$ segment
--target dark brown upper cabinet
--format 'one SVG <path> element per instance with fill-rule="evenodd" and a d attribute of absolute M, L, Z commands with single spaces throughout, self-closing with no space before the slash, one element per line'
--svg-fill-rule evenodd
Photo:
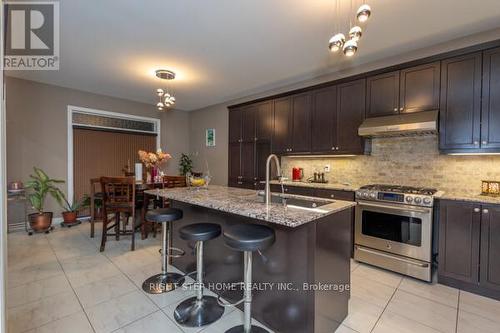
<path fill-rule="evenodd" d="M 337 122 L 337 86 L 312 91 L 312 124 L 311 149 L 313 153 L 330 153 L 335 152 L 337 130 L 336 126 Z"/>
<path fill-rule="evenodd" d="M 358 129 L 365 117 L 366 79 L 358 80 L 338 85 L 337 96 L 337 121 L 336 128 L 337 136 L 336 147 L 336 152 L 342 154 L 363 154 L 364 150 L 364 141 L 358 134 Z"/>
<path fill-rule="evenodd" d="M 281 98 L 274 101 L 274 122 L 273 145 L 273 152 L 280 154 L 297 154 L 310 152 L 311 134 L 311 98 L 310 93 L 304 93 Z"/>
<path fill-rule="evenodd" d="M 440 72 L 441 66 L 439 62 L 435 62 L 402 70 L 400 72 L 399 106 L 399 112 L 406 113 L 434 110 L 439 110 L 440 90 Z"/>
<path fill-rule="evenodd" d="M 479 149 L 481 136 L 480 132 L 481 128 L 481 99 L 482 53 L 475 53 L 449 59 L 442 61 L 441 72 L 440 124 L 440 150 Z"/>
<path fill-rule="evenodd" d="M 292 119 L 292 99 L 289 95 L 288 97 L 281 98 L 274 101 L 274 120 L 273 143 L 273 152 L 280 154 L 285 154 L 289 152 L 290 146 L 290 140 Z"/>
<path fill-rule="evenodd" d="M 387 116 L 388 115 L 399 114 L 399 91 L 400 71 L 385 73 L 367 78 L 367 95 L 366 99 L 367 107 L 367 117 Z"/>
<path fill-rule="evenodd" d="M 488 149 L 500 148 L 500 48 L 485 51 L 483 57 L 483 86 L 481 126 L 481 148 Z"/>
<path fill-rule="evenodd" d="M 229 109 L 229 142 L 232 143 L 241 142 L 242 134 L 242 119 L 243 109 L 241 108 L 237 108 L 233 109 Z"/>
<path fill-rule="evenodd" d="M 500 291 L 500 267 L 499 263 L 500 251 L 500 206 L 488 205 L 482 205 L 481 232 L 481 247 L 480 270 L 480 284 L 484 287 L 493 290 Z"/>
<path fill-rule="evenodd" d="M 242 109 L 242 122 L 241 126 L 242 130 L 241 138 L 241 142 L 254 142 L 256 135 L 256 122 L 257 106 L 252 105 Z"/>
<path fill-rule="evenodd" d="M 273 101 L 267 101 L 257 105 L 256 116 L 256 141 L 260 142 L 264 142 L 271 143 L 272 138 L 274 123 Z"/>
<path fill-rule="evenodd" d="M 480 205 L 455 201 L 442 201 L 440 207 L 439 232 L 439 259 L 438 272 L 440 281 L 449 278 L 459 281 L 473 284 L 477 284 L 479 279 L 480 228 L 481 224 L 481 212 Z"/>
<path fill-rule="evenodd" d="M 292 96 L 292 126 L 291 139 L 290 137 L 291 144 L 289 153 L 309 153 L 311 149 L 311 94 L 309 92 Z"/>
<path fill-rule="evenodd" d="M 367 96 L 366 101 L 367 113 L 367 117 L 386 116 L 401 113 L 405 113 L 435 110 L 439 109 L 440 75 L 440 62 L 427 64 L 373 76 L 367 78 Z"/>

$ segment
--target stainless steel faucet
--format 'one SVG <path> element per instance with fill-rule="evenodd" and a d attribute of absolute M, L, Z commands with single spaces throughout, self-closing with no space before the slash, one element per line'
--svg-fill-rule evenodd
<path fill-rule="evenodd" d="M 280 163 L 278 157 L 274 154 L 270 154 L 267 159 L 266 162 L 266 172 L 265 193 L 265 201 L 266 207 L 269 207 L 270 200 L 271 196 L 270 185 L 270 161 L 274 159 L 276 164 L 277 170 L 277 174 L 281 182 L 281 170 Z"/>

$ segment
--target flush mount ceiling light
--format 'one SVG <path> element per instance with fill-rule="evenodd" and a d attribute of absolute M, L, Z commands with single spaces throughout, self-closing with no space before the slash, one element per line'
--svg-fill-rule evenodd
<path fill-rule="evenodd" d="M 156 105 L 159 111 L 163 111 L 163 110 L 171 108 L 175 104 L 176 100 L 171 91 L 168 84 L 167 84 L 165 89 L 159 88 L 156 91 L 158 98 L 159 96 L 159 101 Z M 155 76 L 163 80 L 167 80 L 167 82 L 175 79 L 175 73 L 168 70 L 160 69 L 155 71 Z"/>
<path fill-rule="evenodd" d="M 350 0 L 350 7 L 347 20 L 340 15 L 342 10 L 340 0 L 335 0 L 335 29 L 340 32 L 343 20 L 348 21 L 349 28 L 348 41 L 343 33 L 336 33 L 329 39 L 329 48 L 331 52 L 338 53 L 341 49 L 344 56 L 351 57 L 358 51 L 358 42 L 361 38 L 363 34 L 363 29 L 359 26 L 353 24 L 353 17 L 361 24 L 366 22 L 371 15 L 371 7 L 366 4 L 361 4 L 357 11 L 353 13 L 353 5 L 359 0 Z"/>

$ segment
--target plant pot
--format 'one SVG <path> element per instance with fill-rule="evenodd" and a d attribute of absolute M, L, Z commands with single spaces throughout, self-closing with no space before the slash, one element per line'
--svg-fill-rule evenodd
<path fill-rule="evenodd" d="M 62 216 L 65 224 L 73 224 L 77 222 L 77 212 L 75 211 L 65 211 L 67 212 L 62 212 Z"/>
<path fill-rule="evenodd" d="M 43 212 L 41 213 L 37 213 L 29 214 L 28 217 L 31 229 L 36 232 L 44 232 L 50 229 L 52 222 L 53 213 L 51 212 Z"/>

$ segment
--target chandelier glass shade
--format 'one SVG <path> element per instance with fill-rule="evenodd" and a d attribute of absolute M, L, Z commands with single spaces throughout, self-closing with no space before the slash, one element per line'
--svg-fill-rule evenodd
<path fill-rule="evenodd" d="M 348 57 L 355 55 L 358 50 L 358 43 L 363 35 L 364 29 L 360 26 L 370 18 L 372 12 L 371 7 L 367 4 L 362 4 L 355 13 L 353 10 L 353 1 L 355 4 L 358 0 L 351 0 L 349 14 L 349 31 L 347 36 L 340 32 L 338 32 L 331 37 L 329 41 L 329 50 L 333 53 L 338 53 L 342 50 L 342 54 Z M 341 22 L 343 19 L 340 14 L 341 10 L 341 0 L 335 0 L 335 9 L 336 15 L 335 19 L 337 32 L 341 30 Z M 353 24 L 353 20 L 358 22 L 359 25 Z"/>
<path fill-rule="evenodd" d="M 163 111 L 163 110 L 171 108 L 175 105 L 176 99 L 173 95 L 171 91 L 168 87 L 164 89 L 160 88 L 159 87 L 156 91 L 157 96 L 159 97 L 159 101 L 156 105 L 159 111 Z M 156 76 L 161 79 L 167 80 L 171 80 L 175 79 L 175 73 L 171 71 L 165 70 L 156 70 Z"/>

